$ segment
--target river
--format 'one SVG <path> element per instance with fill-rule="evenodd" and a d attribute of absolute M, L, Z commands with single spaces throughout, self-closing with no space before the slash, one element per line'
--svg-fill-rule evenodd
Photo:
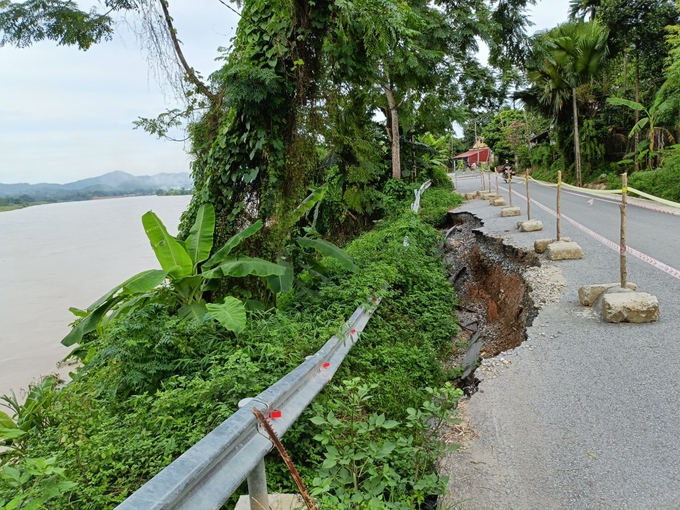
<path fill-rule="evenodd" d="M 68 324 L 74 319 L 68 307 L 85 308 L 109 290 L 137 272 L 160 267 L 142 227 L 141 216 L 152 209 L 165 224 L 171 234 L 176 234 L 180 216 L 189 203 L 190 196 L 146 196 L 43 205 L 0 213 L 0 395 L 8 394 L 12 388 L 17 394 L 42 375 L 57 372 L 56 364 L 71 350 L 60 345 L 60 340 L 70 331 Z M 69 370 L 62 368 L 59 373 L 66 374 Z"/>

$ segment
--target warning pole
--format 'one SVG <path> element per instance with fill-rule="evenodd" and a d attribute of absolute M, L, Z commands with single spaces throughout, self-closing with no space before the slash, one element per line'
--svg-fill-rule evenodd
<path fill-rule="evenodd" d="M 530 212 L 530 196 L 529 183 L 529 179 L 528 168 L 525 173 L 525 191 L 526 197 L 527 219 L 531 221 Z"/>
<path fill-rule="evenodd" d="M 627 209 L 627 172 L 622 175 L 622 201 L 620 205 L 621 216 L 620 237 L 620 269 L 621 287 L 626 289 L 627 279 L 626 250 L 626 231 Z"/>
<path fill-rule="evenodd" d="M 510 172 L 507 183 L 508 183 L 509 204 L 509 207 L 512 207 L 512 191 L 511 187 L 512 179 L 512 175 Z"/>
<path fill-rule="evenodd" d="M 558 171 L 557 193 L 556 206 L 557 217 L 556 222 L 556 240 L 560 242 L 561 236 L 561 194 L 562 180 L 561 171 Z"/>

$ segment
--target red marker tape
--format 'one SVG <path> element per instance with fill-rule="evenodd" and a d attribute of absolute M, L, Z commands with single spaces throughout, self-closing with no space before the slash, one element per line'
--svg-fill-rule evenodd
<path fill-rule="evenodd" d="M 282 417 L 282 411 L 280 410 L 274 410 L 269 413 L 271 419 L 278 419 Z"/>
<path fill-rule="evenodd" d="M 331 364 L 330 362 L 324 362 L 326 363 L 322 363 L 324 364 L 322 365 L 324 369 L 330 368 Z"/>
<path fill-rule="evenodd" d="M 352 329 L 351 332 L 351 334 L 356 334 L 356 329 Z"/>

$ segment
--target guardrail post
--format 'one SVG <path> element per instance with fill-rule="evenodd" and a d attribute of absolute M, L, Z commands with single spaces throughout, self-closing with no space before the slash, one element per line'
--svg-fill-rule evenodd
<path fill-rule="evenodd" d="M 261 459 L 253 469 L 247 476 L 247 481 L 250 506 L 250 510 L 269 510 L 268 491 L 267 487 L 266 474 L 264 459 Z M 252 398 L 245 398 L 238 402 L 238 407 L 241 408 L 251 402 Z"/>
<path fill-rule="evenodd" d="M 268 494 L 267 487 L 265 465 L 263 458 L 248 475 L 247 480 L 250 504 L 250 510 L 269 510 Z"/>

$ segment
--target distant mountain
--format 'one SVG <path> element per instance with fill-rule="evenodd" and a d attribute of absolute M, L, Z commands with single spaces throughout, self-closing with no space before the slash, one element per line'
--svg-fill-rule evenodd
<path fill-rule="evenodd" d="M 151 176 L 136 176 L 120 171 L 114 171 L 98 177 L 88 178 L 65 184 L 42 183 L 36 184 L 21 183 L 17 184 L 0 184 L 0 197 L 17 197 L 23 195 L 45 199 L 67 199 L 75 194 L 82 194 L 95 195 L 100 192 L 107 196 L 150 193 L 160 190 L 181 189 L 192 189 L 193 185 L 189 173 L 162 173 Z"/>

